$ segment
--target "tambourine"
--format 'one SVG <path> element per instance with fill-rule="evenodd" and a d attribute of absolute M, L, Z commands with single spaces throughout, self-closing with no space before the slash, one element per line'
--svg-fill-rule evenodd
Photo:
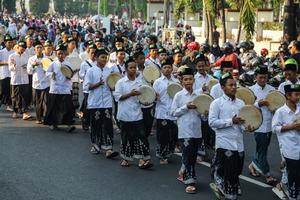
<path fill-rule="evenodd" d="M 108 86 L 111 90 L 114 90 L 115 88 L 115 86 L 118 80 L 120 80 L 122 77 L 123 76 L 119 73 L 111 73 L 111 74 L 107 76 L 106 82 Z"/>
<path fill-rule="evenodd" d="M 193 102 L 196 106 L 197 107 L 197 111 L 201 114 L 205 114 L 206 111 L 209 111 L 210 105 L 214 99 L 213 97 L 212 97 L 208 94 L 201 94 L 197 96 L 193 101 Z"/>
<path fill-rule="evenodd" d="M 168 95 L 172 98 L 174 98 L 175 94 L 180 91 L 184 88 L 178 83 L 172 82 L 174 83 L 170 83 L 167 88 L 167 91 Z"/>
<path fill-rule="evenodd" d="M 255 107 L 256 106 L 250 105 L 245 105 L 245 106 L 241 108 L 238 116 L 245 120 L 243 124 L 243 125 L 245 128 L 247 130 L 249 126 L 253 129 L 250 131 L 254 131 L 258 129 L 261 125 L 263 121 L 263 118 L 260 110 Z"/>
<path fill-rule="evenodd" d="M 273 91 L 272 91 L 267 95 L 265 99 L 269 102 L 269 105 L 266 107 L 268 107 L 270 111 L 274 112 L 275 111 L 279 108 L 283 106 L 286 102 L 286 98 L 285 98 L 284 94 L 283 94 L 280 92 L 275 90 Z"/>
<path fill-rule="evenodd" d="M 66 65 L 62 65 L 60 70 L 61 70 L 62 73 L 66 78 L 71 79 L 73 77 L 74 73 L 71 67 L 70 67 Z"/>
<path fill-rule="evenodd" d="M 155 90 L 151 87 L 146 85 L 141 85 L 143 86 L 139 87 L 139 92 L 142 94 L 138 95 L 139 102 L 144 105 L 148 105 L 153 103 L 154 102 L 156 98 L 156 94 Z"/>
<path fill-rule="evenodd" d="M 253 105 L 255 102 L 256 98 L 254 93 L 253 92 L 253 91 L 246 87 L 239 87 L 237 90 L 236 94 L 236 98 L 240 99 L 247 105 Z"/>

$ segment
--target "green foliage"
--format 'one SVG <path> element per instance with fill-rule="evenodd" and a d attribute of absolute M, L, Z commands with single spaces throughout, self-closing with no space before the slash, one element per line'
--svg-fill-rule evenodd
<path fill-rule="evenodd" d="M 42 0 L 44 1 L 36 0 L 30 0 L 29 4 L 30 8 L 30 12 L 31 12 L 35 15 L 39 15 L 45 13 L 47 13 L 49 9 L 49 4 L 50 0 Z"/>
<path fill-rule="evenodd" d="M 108 14 L 108 0 L 101 0 L 100 3 L 100 14 L 104 16 L 107 16 Z"/>
<path fill-rule="evenodd" d="M 16 11 L 16 0 L 3 0 L 3 8 L 7 10 L 9 14 L 10 13 L 15 13 Z"/>
<path fill-rule="evenodd" d="M 263 30 L 272 30 L 279 31 L 283 30 L 283 23 L 273 22 L 264 22 L 263 25 Z"/>
<path fill-rule="evenodd" d="M 69 15 L 71 14 L 78 15 L 83 15 L 87 13 L 89 8 L 89 1 L 85 0 L 54 0 L 54 3 L 55 11 L 62 15 L 66 13 Z"/>
<path fill-rule="evenodd" d="M 180 16 L 185 10 L 186 8 L 188 13 L 192 13 L 193 14 L 198 13 L 202 10 L 203 6 L 203 4 L 202 0 L 173 0 L 174 10 L 174 15 L 177 19 L 181 17 Z M 205 1 L 209 1 L 213 2 L 214 1 L 208 0 Z"/>
<path fill-rule="evenodd" d="M 241 21 L 243 25 L 243 29 L 245 32 L 246 41 L 247 40 L 253 39 L 252 38 L 255 32 L 255 17 L 256 13 L 254 4 L 252 0 L 245 0 L 241 17 Z"/>

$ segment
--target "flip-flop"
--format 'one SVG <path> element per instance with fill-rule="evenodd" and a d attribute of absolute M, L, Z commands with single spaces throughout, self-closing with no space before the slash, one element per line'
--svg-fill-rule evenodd
<path fill-rule="evenodd" d="M 120 164 L 122 167 L 129 167 L 129 165 L 128 161 L 124 160 L 122 160 Z"/>
<path fill-rule="evenodd" d="M 272 191 L 276 194 L 276 196 L 282 200 L 288 200 L 288 199 L 287 195 L 283 192 L 284 191 L 277 188 L 278 187 L 274 187 L 273 189 L 272 187 Z"/>
<path fill-rule="evenodd" d="M 267 180 L 266 181 L 267 184 L 275 187 L 278 182 L 277 179 L 274 178 L 270 176 L 271 177 L 266 177 L 266 178 L 270 178 L 270 180 L 265 179 Z"/>
<path fill-rule="evenodd" d="M 176 178 L 179 182 L 184 183 L 183 176 L 179 176 Z"/>
<path fill-rule="evenodd" d="M 152 162 L 151 164 L 149 160 L 148 160 L 146 161 L 141 165 L 139 165 L 139 168 L 142 169 L 148 169 L 154 166 L 153 165 Z"/>
<path fill-rule="evenodd" d="M 92 154 L 99 154 L 99 152 L 93 145 L 90 151 Z"/>
<path fill-rule="evenodd" d="M 260 174 L 256 172 L 256 170 L 252 167 L 249 166 L 248 168 L 249 170 L 249 174 L 253 177 L 260 177 Z"/>
<path fill-rule="evenodd" d="M 189 194 L 195 194 L 196 192 L 196 187 L 189 185 L 191 186 L 187 186 L 185 189 L 185 192 Z"/>
<path fill-rule="evenodd" d="M 115 157 L 119 155 L 119 153 L 117 152 L 113 152 L 105 157 L 108 159 L 110 159 Z"/>
<path fill-rule="evenodd" d="M 224 196 L 219 190 L 215 184 L 216 183 L 210 183 L 209 185 L 211 189 L 215 195 L 218 200 L 222 200 Z"/>

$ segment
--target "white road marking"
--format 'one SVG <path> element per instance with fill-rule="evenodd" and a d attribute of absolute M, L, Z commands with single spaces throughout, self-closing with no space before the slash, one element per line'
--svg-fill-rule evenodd
<path fill-rule="evenodd" d="M 264 183 L 248 177 L 243 175 L 240 175 L 239 178 L 243 180 L 259 186 L 266 188 L 271 188 L 273 187 Z M 210 168 L 211 166 L 211 164 L 207 162 L 201 162 L 200 164 L 202 165 Z M 182 157 L 182 153 L 173 153 L 176 155 Z"/>

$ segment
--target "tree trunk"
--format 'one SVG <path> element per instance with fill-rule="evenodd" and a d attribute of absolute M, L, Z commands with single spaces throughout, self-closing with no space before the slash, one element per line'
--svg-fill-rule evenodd
<path fill-rule="evenodd" d="M 208 31 L 208 41 L 209 45 L 212 45 L 212 38 L 213 40 L 212 35 L 212 17 L 210 13 L 208 12 L 210 11 L 207 11 L 208 19 L 208 28 L 209 26 Z"/>
<path fill-rule="evenodd" d="M 169 21 L 170 11 L 170 1 L 168 0 L 164 0 L 164 21 L 163 26 L 164 28 L 168 28 Z"/>
<path fill-rule="evenodd" d="M 240 41 L 241 34 L 242 24 L 241 19 L 243 11 L 244 4 L 244 0 L 242 0 L 241 3 L 239 16 L 238 29 L 237 39 L 236 42 L 239 43 Z"/>
<path fill-rule="evenodd" d="M 132 26 L 132 16 L 133 14 L 132 12 L 133 8 L 132 10 L 133 5 L 133 1 L 131 0 L 129 0 L 128 5 L 128 26 L 131 30 Z"/>
<path fill-rule="evenodd" d="M 296 7 L 293 0 L 285 0 L 284 13 L 284 21 L 283 36 L 284 40 L 288 41 L 289 42 L 297 39 L 296 25 L 296 17 L 295 12 L 296 14 Z"/>
<path fill-rule="evenodd" d="M 223 43 L 225 43 L 227 39 L 226 36 L 226 29 L 225 14 L 225 4 L 224 0 L 221 0 L 221 6 L 222 22 L 223 36 Z"/>

